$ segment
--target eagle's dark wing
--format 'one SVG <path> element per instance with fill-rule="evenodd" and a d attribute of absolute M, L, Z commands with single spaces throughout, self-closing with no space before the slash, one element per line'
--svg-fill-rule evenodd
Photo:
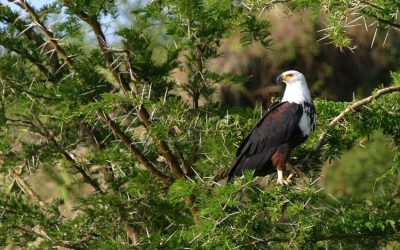
<path fill-rule="evenodd" d="M 235 176 L 243 175 L 244 170 L 254 170 L 257 172 L 266 172 L 262 169 L 270 160 L 272 155 L 281 144 L 288 142 L 293 133 L 298 127 L 300 119 L 303 114 L 303 110 L 302 105 L 294 103 L 284 102 L 270 109 L 256 125 L 238 148 L 237 154 L 237 158 L 228 172 L 228 182 Z"/>
<path fill-rule="evenodd" d="M 250 137 L 253 133 L 256 128 L 260 126 L 266 116 L 274 110 L 286 102 L 279 102 L 274 104 L 273 104 L 263 116 L 257 123 L 246 137 L 241 143 L 238 148 L 236 154 L 237 158 L 239 156 L 243 148 L 246 144 Z"/>

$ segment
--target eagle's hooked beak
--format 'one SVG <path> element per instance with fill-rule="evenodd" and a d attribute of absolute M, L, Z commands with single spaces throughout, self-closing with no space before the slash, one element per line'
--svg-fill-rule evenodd
<path fill-rule="evenodd" d="M 276 78 L 277 83 L 282 83 L 283 81 L 283 76 L 281 73 L 277 78 L 277 80 Z"/>

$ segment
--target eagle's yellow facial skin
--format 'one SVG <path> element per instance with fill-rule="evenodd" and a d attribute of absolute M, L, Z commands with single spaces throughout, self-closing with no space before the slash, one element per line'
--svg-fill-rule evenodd
<path fill-rule="evenodd" d="M 286 74 L 284 74 L 283 77 L 283 81 L 290 81 L 292 79 L 293 75 L 294 74 L 288 73 Z"/>

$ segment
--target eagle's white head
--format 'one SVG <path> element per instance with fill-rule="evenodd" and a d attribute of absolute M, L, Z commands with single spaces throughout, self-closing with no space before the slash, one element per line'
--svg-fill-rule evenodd
<path fill-rule="evenodd" d="M 307 83 L 303 74 L 299 72 L 294 70 L 290 70 L 283 73 L 277 77 L 277 82 L 282 82 L 286 83 L 286 87 L 282 100 L 282 102 L 286 101 L 294 103 L 302 104 L 306 102 L 308 103 L 312 103 L 312 101 L 309 90 L 308 89 Z"/>

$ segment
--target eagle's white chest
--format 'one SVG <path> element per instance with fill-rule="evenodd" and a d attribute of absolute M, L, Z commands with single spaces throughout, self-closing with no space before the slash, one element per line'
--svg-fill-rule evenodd
<path fill-rule="evenodd" d="M 316 120 L 315 109 L 312 103 L 308 103 L 306 102 L 302 104 L 303 113 L 299 121 L 299 123 L 298 125 L 303 135 L 304 136 L 308 136 L 313 130 L 314 132 Z"/>
<path fill-rule="evenodd" d="M 299 121 L 298 126 L 301 131 L 303 136 L 307 136 L 314 130 L 316 121 L 315 109 L 312 103 L 312 100 L 308 89 L 307 84 L 304 78 L 288 83 L 287 84 L 284 95 L 282 99 L 282 102 L 286 101 L 290 103 L 295 103 L 302 106 L 303 110 L 303 113 Z"/>
<path fill-rule="evenodd" d="M 311 133 L 312 129 L 311 121 L 309 115 L 305 112 L 303 110 L 303 114 L 302 117 L 301 117 L 298 125 L 303 135 L 303 136 L 307 136 Z"/>

